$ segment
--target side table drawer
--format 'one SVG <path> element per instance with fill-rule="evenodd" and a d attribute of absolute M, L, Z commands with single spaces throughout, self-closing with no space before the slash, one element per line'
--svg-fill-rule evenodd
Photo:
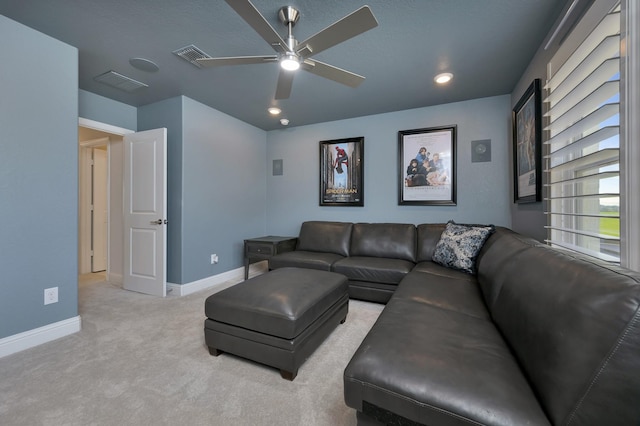
<path fill-rule="evenodd" d="M 247 245 L 247 250 L 248 254 L 253 255 L 259 255 L 270 256 L 274 254 L 275 245 L 269 244 L 262 244 L 252 243 Z"/>

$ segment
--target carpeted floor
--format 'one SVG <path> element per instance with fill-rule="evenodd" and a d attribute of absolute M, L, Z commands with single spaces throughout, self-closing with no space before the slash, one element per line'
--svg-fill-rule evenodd
<path fill-rule="evenodd" d="M 203 337 L 204 301 L 213 291 L 204 291 L 182 297 L 171 296 L 164 299 L 126 291 L 109 282 L 81 282 L 79 294 L 82 329 L 79 333 L 0 359 L 0 424 L 5 426 L 68 425 L 323 425 L 355 425 L 355 412 L 343 403 L 342 371 L 383 308 L 383 305 L 351 300 L 346 323 L 339 326 L 302 366 L 294 382 L 283 380 L 277 370 L 227 354 L 216 357 L 209 356 Z"/>

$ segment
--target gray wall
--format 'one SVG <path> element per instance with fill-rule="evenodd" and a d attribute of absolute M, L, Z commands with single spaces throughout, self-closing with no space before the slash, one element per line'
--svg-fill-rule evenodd
<path fill-rule="evenodd" d="M 444 222 L 450 219 L 460 222 L 489 223 L 505 226 L 511 226 L 509 172 L 510 95 L 501 96 L 345 120 L 268 132 L 267 141 L 267 233 L 278 235 L 297 235 L 301 222 L 307 220 L 324 220 L 372 222 L 403 222 L 407 223 Z M 447 125 L 457 124 L 457 206 L 398 206 L 398 131 Z M 364 184 L 365 190 L 364 207 L 319 207 L 319 141 L 337 139 L 364 135 Z M 492 162 L 471 163 L 471 140 L 492 139 Z M 271 176 L 271 164 L 274 159 L 283 159 L 283 176 Z"/>
<path fill-rule="evenodd" d="M 130 130 L 137 130 L 137 108 L 80 89 L 78 92 L 79 106 L 79 117 L 92 120 L 103 123 Z"/>
<path fill-rule="evenodd" d="M 182 131 L 182 97 L 177 97 L 138 108 L 138 127 L 140 131 L 161 128 L 167 128 L 167 217 L 168 221 L 167 230 L 167 261 L 166 265 L 167 281 L 173 283 L 181 283 L 182 269 L 182 185 L 183 180 L 182 175 L 183 166 L 182 155 L 183 136 Z"/>
<path fill-rule="evenodd" d="M 546 42 L 571 3 L 566 1 L 564 5 L 560 4 L 560 16 L 541 45 L 511 94 L 511 108 L 513 109 L 534 79 L 539 78 L 543 87 L 546 80 L 546 65 L 559 48 L 564 32 L 556 37 L 555 41 L 549 44 L 548 49 L 544 49 Z M 544 202 L 526 203 L 522 204 L 514 203 L 512 195 L 511 213 L 512 221 L 512 229 L 520 233 L 529 235 L 541 241 L 548 236 L 544 227 L 547 223 L 547 219 L 544 213 Z M 572 19 L 578 19 L 590 2 L 584 0 L 576 6 Z M 511 191 L 513 195 L 514 172 L 511 167 L 509 182 Z M 513 156 L 512 135 L 510 132 L 509 155 Z M 572 27 L 568 21 L 565 25 L 565 31 Z M 544 186 L 542 192 L 544 199 Z M 544 146 L 542 153 L 544 155 Z"/>
<path fill-rule="evenodd" d="M 544 215 L 543 202 L 525 203 L 513 203 L 514 181 L 514 171 L 512 166 L 510 170 L 509 181 L 511 194 L 511 207 L 510 211 L 512 218 L 512 229 L 520 233 L 529 235 L 542 242 L 546 237 L 546 231 L 544 227 L 546 224 L 546 216 Z M 551 56 L 550 52 L 540 48 L 521 79 L 516 86 L 511 96 L 511 108 L 513 109 L 534 79 L 540 78 L 543 86 L 546 79 L 546 64 Z M 511 159 L 513 155 L 513 137 L 511 131 L 509 135 L 510 139 L 509 148 L 509 153 Z"/>
<path fill-rule="evenodd" d="M 264 234 L 266 226 L 266 183 L 264 177 L 266 173 L 266 132 L 186 97 L 180 97 L 139 108 L 139 129 L 143 130 L 157 127 L 167 127 L 168 131 L 168 266 L 168 281 L 177 284 L 189 283 L 240 267 L 243 263 L 243 239 Z M 210 265 L 210 255 L 216 253 L 219 257 L 219 264 Z"/>
<path fill-rule="evenodd" d="M 0 338 L 5 337 L 77 316 L 78 226 L 78 91 L 78 53 L 76 49 L 17 23 L 0 15 L 0 51 L 4 59 L 0 62 L 0 226 Z M 59 303 L 44 306 L 44 288 L 59 287 Z M 46 64 L 47 79 L 42 78 L 42 64 Z M 8 40 L 20 40 L 9 44 Z"/>

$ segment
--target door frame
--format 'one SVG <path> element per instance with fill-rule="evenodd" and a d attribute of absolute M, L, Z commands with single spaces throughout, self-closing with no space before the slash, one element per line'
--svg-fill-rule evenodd
<path fill-rule="evenodd" d="M 91 184 L 91 172 L 92 150 L 96 147 L 106 147 L 107 151 L 107 162 L 110 162 L 109 156 L 110 142 L 110 137 L 104 137 L 79 142 L 79 253 L 79 263 L 78 265 L 80 274 L 88 273 L 92 270 L 91 237 L 92 230 L 91 215 L 91 195 L 92 191 Z M 107 184 L 108 186 L 106 195 L 107 201 L 107 225 L 110 226 L 109 216 L 110 198 L 109 194 L 110 175 L 109 164 L 107 164 Z M 107 235 L 107 275 L 109 271 L 109 240 Z"/>
<path fill-rule="evenodd" d="M 135 133 L 134 130 L 124 128 L 93 120 L 79 117 L 78 122 L 78 126 L 103 132 L 119 136 L 123 136 L 127 134 Z M 106 280 L 114 282 L 122 282 L 122 275 L 115 277 L 111 270 L 110 265 L 111 236 L 109 231 L 107 234 L 107 257 L 108 255 Z M 111 207 L 110 193 L 107 194 L 108 213 L 108 221 L 111 225 Z M 79 226 L 82 226 L 80 207 L 80 203 L 78 203 L 78 214 Z M 111 156 L 109 142 L 107 143 L 108 161 L 109 163 Z M 109 171 L 108 173 L 108 185 L 111 186 L 111 181 L 113 177 Z M 81 259 L 80 249 L 85 246 L 80 246 L 80 241 L 79 239 L 78 254 L 79 262 Z M 78 174 L 80 175 L 81 162 L 79 161 L 79 166 Z"/>

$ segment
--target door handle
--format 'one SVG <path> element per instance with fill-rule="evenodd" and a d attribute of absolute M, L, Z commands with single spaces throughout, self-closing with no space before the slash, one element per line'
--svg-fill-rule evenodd
<path fill-rule="evenodd" d="M 161 225 L 163 224 L 163 220 L 161 219 L 157 219 L 159 220 L 151 221 L 150 224 Z M 166 224 L 166 221 L 165 222 Z"/>

